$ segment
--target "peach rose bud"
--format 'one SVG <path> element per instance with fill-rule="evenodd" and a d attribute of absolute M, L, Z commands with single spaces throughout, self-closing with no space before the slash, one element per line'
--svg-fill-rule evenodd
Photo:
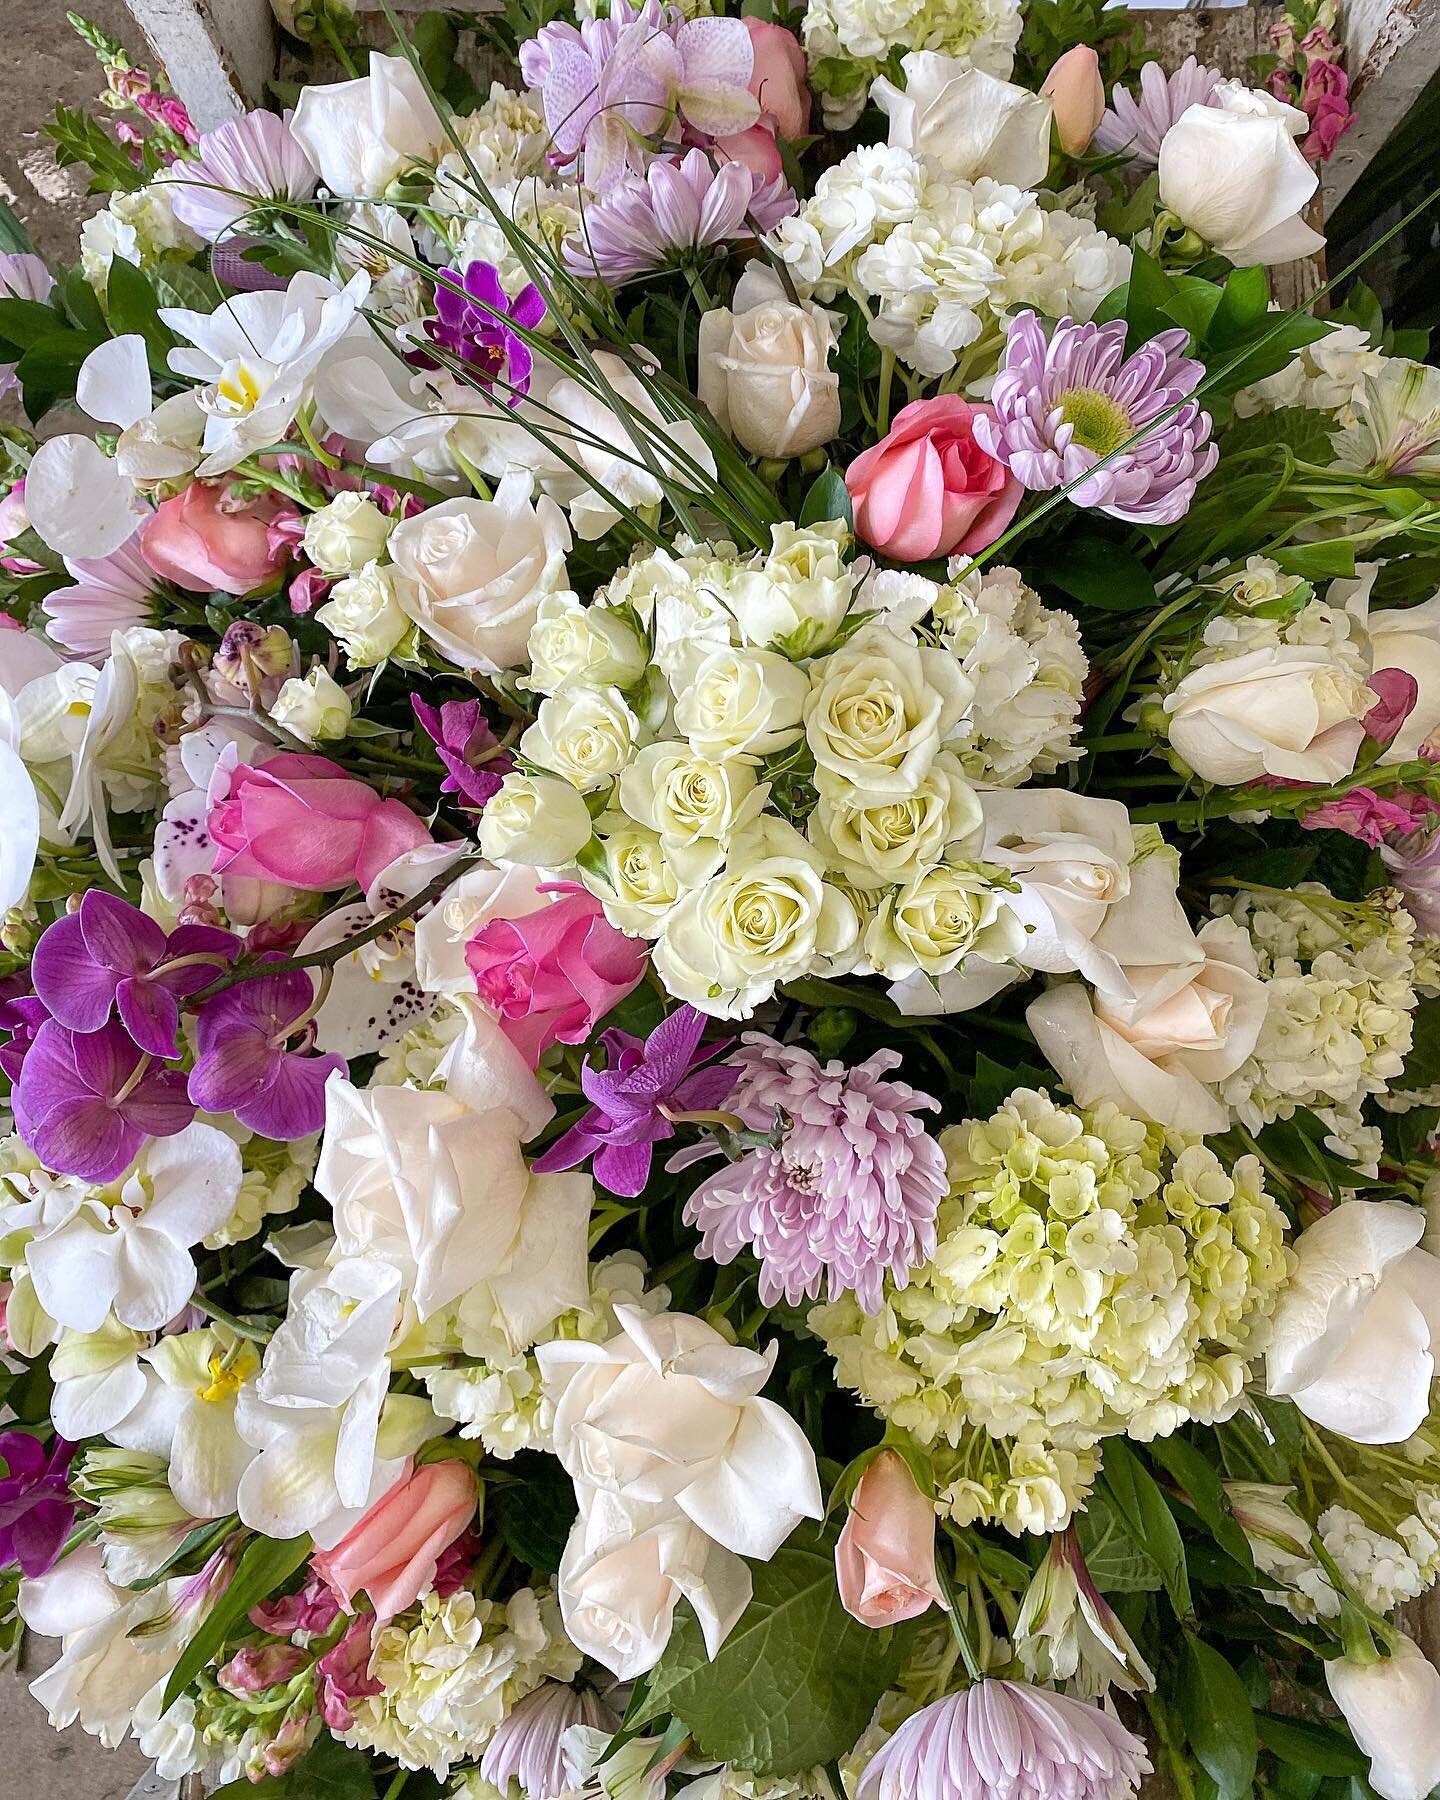
<path fill-rule="evenodd" d="M 935 1513 L 919 1490 L 902 1457 L 885 1449 L 867 1466 L 851 1498 L 850 1511 L 835 1550 L 837 1585 L 843 1607 L 861 1623 L 874 1629 L 892 1625 L 923 1614 L 933 1602 L 945 1606 L 935 1567 Z"/>
<path fill-rule="evenodd" d="M 416 1602 L 432 1587 L 439 1556 L 465 1532 L 477 1510 L 478 1492 L 474 1473 L 468 1465 L 454 1460 L 428 1464 L 398 1481 L 332 1549 L 314 1555 L 311 1566 L 330 1586 L 347 1610 L 354 1611 L 356 1595 L 365 1592 L 382 1624 Z"/>
<path fill-rule="evenodd" d="M 1085 45 L 1077 45 L 1066 52 L 1054 63 L 1040 89 L 1053 103 L 1055 124 L 1062 149 L 1070 156 L 1080 156 L 1087 149 L 1105 111 L 1105 93 L 1098 57 L 1094 49 Z"/>

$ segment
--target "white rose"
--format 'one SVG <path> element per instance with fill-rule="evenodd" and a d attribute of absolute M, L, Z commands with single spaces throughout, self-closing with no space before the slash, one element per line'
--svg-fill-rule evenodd
<path fill-rule="evenodd" d="M 290 122 L 291 130 L 321 173 L 325 186 L 336 196 L 375 199 L 396 179 L 418 165 L 435 164 L 446 142 L 444 126 L 420 79 L 404 56 L 371 55 L 365 77 L 343 82 L 303 87 Z"/>
<path fill-rule="evenodd" d="M 841 521 L 828 521 L 808 528 L 788 523 L 772 526 L 772 549 L 758 568 L 738 570 L 725 584 L 725 606 L 747 645 L 777 650 L 795 658 L 812 655 L 830 641 L 849 612 L 857 577 L 843 558 L 851 533 Z M 873 595 L 866 591 L 867 608 L 877 605 Z"/>
<path fill-rule="evenodd" d="M 592 792 L 609 785 L 631 761 L 642 735 L 642 726 L 617 688 L 566 687 L 542 701 L 535 720 L 522 734 L 519 747 L 525 758 L 562 778 L 581 792 Z"/>
<path fill-rule="evenodd" d="M 695 1610 L 709 1656 L 714 1657 L 748 1604 L 754 1587 L 745 1561 L 712 1540 L 675 1507 L 644 1505 L 577 1483 L 580 1514 L 571 1531 L 558 1571 L 557 1590 L 567 1635 L 575 1646 L 622 1680 L 633 1680 L 655 1666 L 669 1641 L 677 1602 L 684 1597 Z"/>
<path fill-rule="evenodd" d="M 316 611 L 315 617 L 341 644 L 353 667 L 373 667 L 394 652 L 412 630 L 411 620 L 397 599 L 396 571 L 390 566 L 371 562 L 363 570 L 336 583 L 327 602 Z"/>
<path fill-rule="evenodd" d="M 626 615 L 612 607 L 582 604 L 574 592 L 562 591 L 544 595 L 529 635 L 528 652 L 531 669 L 525 684 L 534 691 L 551 695 L 567 683 L 628 689 L 641 680 L 648 664 L 648 651 L 645 639 Z"/>
<path fill-rule="evenodd" d="M 1412 676 L 1418 685 L 1415 705 L 1380 760 L 1386 763 L 1413 760 L 1422 754 L 1422 747 L 1440 728 L 1440 594 L 1414 607 L 1382 610 L 1369 616 L 1368 627 L 1373 647 L 1375 674 L 1395 668 Z"/>
<path fill-rule="evenodd" d="M 982 823 L 981 802 L 952 754 L 941 751 L 911 795 L 876 801 L 841 789 L 822 791 L 807 823 L 807 836 L 832 866 L 856 888 L 865 891 L 906 883 L 943 861 L 949 851 L 958 853 L 979 834 Z"/>
<path fill-rule="evenodd" d="M 1404 1203 L 1348 1200 L 1309 1226 L 1296 1241 L 1297 1267 L 1276 1308 L 1265 1370 L 1269 1392 L 1287 1397 L 1314 1422 L 1363 1444 L 1400 1443 L 1417 1432 L 1428 1414 L 1430 1388 L 1436 1372 L 1434 1346 L 1440 1338 L 1440 1259 L 1418 1247 L 1425 1228 L 1424 1210 Z"/>
<path fill-rule="evenodd" d="M 713 309 L 701 315 L 699 339 L 699 396 L 721 429 L 754 455 L 775 458 L 798 457 L 831 441 L 839 432 L 841 415 L 839 374 L 828 366 L 842 319 L 816 304 L 799 304 L 785 297 L 777 277 L 767 268 L 753 264 L 736 287 L 736 309 Z"/>
<path fill-rule="evenodd" d="M 769 1560 L 803 1518 L 821 1518 L 823 1509 L 814 1453 L 800 1428 L 779 1405 L 760 1396 L 774 1365 L 776 1344 L 763 1355 L 730 1343 L 710 1325 L 686 1314 L 648 1314 L 633 1305 L 614 1307 L 619 1333 L 604 1344 L 561 1340 L 538 1346 L 535 1353 L 554 1412 L 554 1451 L 580 1491 L 589 1487 L 630 1504 L 671 1506 L 727 1550 L 758 1560 Z"/>
<path fill-rule="evenodd" d="M 996 883 L 999 872 L 977 864 L 942 864 L 885 897 L 865 937 L 866 956 L 877 972 L 897 980 L 918 973 L 932 978 L 952 972 L 971 954 L 990 964 L 1012 961 L 1024 942 L 1023 929 L 1008 905 L 1008 893 Z"/>
<path fill-rule="evenodd" d="M 1350 772 L 1364 737 L 1363 718 L 1375 699 L 1362 677 L 1323 645 L 1279 644 L 1191 668 L 1164 701 L 1170 743 L 1202 780 L 1230 787 L 1255 782 L 1267 775 L 1328 786 Z"/>
<path fill-rule="evenodd" d="M 1318 175 L 1293 141 L 1309 127 L 1305 114 L 1265 94 L 1232 81 L 1219 84 L 1215 104 L 1191 105 L 1165 135 L 1159 151 L 1158 175 L 1161 203 L 1235 266 L 1274 265 L 1314 255 L 1326 242 L 1300 216 L 1318 185 Z"/>
<path fill-rule="evenodd" d="M 727 864 L 681 900 L 669 916 L 654 953 L 654 966 L 669 993 L 716 1017 L 747 1017 L 779 984 L 830 964 L 853 949 L 859 927 L 852 902 L 823 879 L 823 863 L 803 838 L 785 821 L 763 813 L 748 830 L 732 839 Z"/>
<path fill-rule="evenodd" d="M 609 922 L 626 933 L 652 939 L 658 934 L 682 892 L 678 871 L 657 834 L 615 813 L 601 820 L 600 830 L 605 862 L 604 880 L 584 875 L 586 885 L 600 899 Z M 702 867 L 700 879 L 711 870 Z"/>
<path fill-rule="evenodd" d="M 953 734 L 973 696 L 973 685 L 949 651 L 919 646 L 910 635 L 873 624 L 816 666 L 805 710 L 806 735 L 816 763 L 816 786 L 874 802 L 913 794 L 944 742 Z"/>
<path fill-rule="evenodd" d="M 502 478 L 493 501 L 465 498 L 446 501 L 394 527 L 389 544 L 391 558 L 407 580 L 399 596 L 416 624 L 447 658 L 463 668 L 492 673 L 521 664 L 542 597 L 568 587 L 565 560 L 571 537 L 559 508 L 547 497 L 532 503 L 530 476 L 514 471 Z"/>
<path fill-rule="evenodd" d="M 360 492 L 345 491 L 307 517 L 302 547 L 308 559 L 325 574 L 332 576 L 354 574 L 383 555 L 390 533 L 392 521 L 372 500 Z"/>
<path fill-rule="evenodd" d="M 279 725 L 310 743 L 344 738 L 352 716 L 352 705 L 348 695 L 323 666 L 316 664 L 304 678 L 289 678 L 282 685 L 270 709 L 272 719 Z"/>
<path fill-rule="evenodd" d="M 549 869 L 561 869 L 571 864 L 593 835 L 589 813 L 582 795 L 564 779 L 510 774 L 483 810 L 477 838 L 483 855 L 491 861 L 507 861 Z"/>
<path fill-rule="evenodd" d="M 1327 1659 L 1324 1666 L 1327 1685 L 1361 1752 L 1370 1758 L 1369 1785 L 1382 1800 L 1424 1800 L 1440 1782 L 1440 1673 L 1412 1640 L 1401 1635 L 1387 1658 L 1366 1664 L 1349 1657 Z"/>
<path fill-rule="evenodd" d="M 454 995 L 474 993 L 474 982 L 465 961 L 465 946 L 490 918 L 520 918 L 545 905 L 545 898 L 539 891 L 540 879 L 528 865 L 484 864 L 465 870 L 416 924 L 414 941 L 416 973 L 422 991 L 432 994 Z"/>
<path fill-rule="evenodd" d="M 620 777 L 619 798 L 625 813 L 657 834 L 666 845 L 689 846 L 706 839 L 722 844 L 733 831 L 760 811 L 769 788 L 757 787 L 754 766 L 734 760 L 720 762 L 697 755 L 687 744 L 666 741 L 643 748 Z"/>
<path fill-rule="evenodd" d="M 926 51 L 911 51 L 900 59 L 906 82 L 902 90 L 882 76 L 872 84 L 871 97 L 889 117 L 888 143 L 919 156 L 933 173 L 957 181 L 973 181 L 984 175 L 1026 191 L 1040 186 L 1048 169 L 1052 107 L 1047 99 L 975 68 L 968 59 Z"/>
<path fill-rule="evenodd" d="M 1113 1100 L 1121 1109 L 1186 1132 L 1203 1134 L 1228 1129 L 1229 1110 L 1212 1089 L 1251 1055 L 1264 1022 L 1268 1001 L 1248 935 L 1231 920 L 1213 920 L 1194 933 L 1176 895 L 1177 862 L 1172 853 L 1154 852 L 1131 867 L 1129 894 L 1110 907 L 1092 942 L 1095 974 L 1108 984 L 1095 990 L 1078 981 L 1054 986 L 1030 1004 L 1025 1017 L 1043 1052 L 1083 1107 Z"/>
<path fill-rule="evenodd" d="M 798 739 L 809 683 L 804 672 L 776 653 L 720 647 L 701 658 L 686 689 L 678 694 L 674 710 L 675 724 L 699 755 L 718 758 L 736 755 L 762 756 L 786 747 Z"/>

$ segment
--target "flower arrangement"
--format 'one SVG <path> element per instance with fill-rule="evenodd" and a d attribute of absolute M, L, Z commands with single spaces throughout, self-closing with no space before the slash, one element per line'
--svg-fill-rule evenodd
<path fill-rule="evenodd" d="M 0 1438 L 0 1619 L 62 1640 L 34 1691 L 50 1715 L 236 1795 L 690 1800 L 1121 1800 L 1160 1767 L 1184 1794 L 1425 1797 L 1440 1779 L 1439 1680 L 1398 1613 L 1440 1579 L 1439 1271 L 1430 1224 L 1440 1138 L 1440 378 L 1363 294 L 1327 316 L 1270 309 L 1267 268 L 1313 250 L 1314 165 L 1343 130 L 1332 9 L 1288 17 L 1265 88 L 1147 62 L 1098 6 L 811 3 L 801 16 L 629 0 L 490 15 L 514 81 L 476 90 L 449 22 L 367 47 L 343 0 L 276 6 L 344 74 L 210 131 L 83 20 L 106 74 L 103 113 L 54 126 L 106 195 L 71 269 L 48 271 L 2 214 L 0 360 L 33 425 L 72 402 L 94 429 L 5 433 L 0 521 L 0 1240 L 8 1422 Z"/>

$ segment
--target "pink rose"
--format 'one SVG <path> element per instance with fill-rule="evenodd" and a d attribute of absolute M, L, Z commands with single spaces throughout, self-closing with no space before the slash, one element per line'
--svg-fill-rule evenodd
<path fill-rule="evenodd" d="M 224 489 L 195 481 L 178 495 L 162 503 L 143 528 L 140 539 L 141 553 L 153 571 L 189 592 L 222 592 L 236 596 L 246 595 L 274 581 L 289 556 L 289 546 L 273 530 L 286 509 L 270 506 L 236 508 L 228 499 Z"/>
<path fill-rule="evenodd" d="M 744 132 L 713 141 L 712 149 L 720 162 L 732 160 L 742 163 L 761 181 L 783 178 L 783 160 L 775 133 L 768 124 L 761 121 Z"/>
<path fill-rule="evenodd" d="M 743 21 L 750 35 L 754 57 L 749 88 L 773 132 L 790 141 L 805 135 L 809 130 L 812 100 L 806 81 L 806 57 L 794 33 L 774 23 L 747 16 Z"/>
<path fill-rule="evenodd" d="M 945 1604 L 935 1570 L 935 1511 L 918 1489 L 904 1460 L 892 1450 L 882 1450 L 864 1471 L 857 1486 L 835 1552 L 837 1586 L 843 1607 L 863 1625 L 878 1629 L 916 1617 L 934 1603 Z"/>
<path fill-rule="evenodd" d="M 398 799 L 384 799 L 325 757 L 283 751 L 258 767 L 238 763 L 233 771 L 227 796 L 213 804 L 206 827 L 216 849 L 214 874 L 282 884 L 303 891 L 322 891 L 358 882 L 365 889 L 399 854 L 432 841 L 423 823 Z"/>
<path fill-rule="evenodd" d="M 958 551 L 971 554 L 991 544 L 1004 530 L 1017 510 L 1023 491 L 1021 483 L 975 441 L 972 421 L 978 416 L 994 417 L 991 406 L 971 404 L 956 394 L 912 402 L 900 411 L 883 441 L 860 454 L 845 472 L 859 538 L 899 563 L 926 561 Z"/>
<path fill-rule="evenodd" d="M 1080 156 L 1087 149 L 1105 111 L 1106 97 L 1098 57 L 1094 49 L 1085 45 L 1075 45 L 1054 62 L 1039 92 L 1051 99 L 1056 130 L 1062 148 L 1067 155 Z"/>
<path fill-rule="evenodd" d="M 599 1020 L 640 983 L 646 963 L 645 944 L 622 933 L 607 922 L 599 902 L 577 883 L 548 884 L 542 891 L 561 896 L 548 905 L 518 918 L 492 918 L 469 940 L 464 957 L 482 1001 L 496 1012 L 502 1031 L 533 1069 L 551 1043 L 582 1043 Z"/>
<path fill-rule="evenodd" d="M 311 1569 L 330 1585 L 347 1611 L 355 1612 L 356 1596 L 366 1592 L 382 1625 L 430 1591 L 441 1554 L 465 1532 L 476 1512 L 478 1495 L 473 1469 L 458 1460 L 429 1463 L 398 1481 L 332 1549 L 314 1554 Z"/>

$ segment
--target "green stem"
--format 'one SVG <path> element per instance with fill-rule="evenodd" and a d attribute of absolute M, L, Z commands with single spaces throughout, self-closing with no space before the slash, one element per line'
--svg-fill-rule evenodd
<path fill-rule="evenodd" d="M 936 1556 L 936 1573 L 945 1599 L 949 1624 L 961 1658 L 972 1681 L 977 1683 L 985 1680 L 985 1671 L 960 1617 L 958 1602 L 953 1582 L 943 1556 Z"/>
<path fill-rule="evenodd" d="M 1157 1696 L 1151 1694 L 1143 1696 L 1143 1701 L 1181 1800 L 1196 1800 L 1194 1785 L 1180 1749 L 1171 1733 L 1164 1706 Z"/>
<path fill-rule="evenodd" d="M 240 1337 L 261 1345 L 269 1344 L 270 1334 L 238 1317 L 197 1291 L 191 1296 L 190 1305 L 216 1323 L 223 1325 Z"/>
<path fill-rule="evenodd" d="M 359 70 L 347 47 L 340 38 L 326 9 L 322 4 L 319 14 L 319 21 L 321 33 L 344 70 L 352 78 L 358 78 Z"/>

